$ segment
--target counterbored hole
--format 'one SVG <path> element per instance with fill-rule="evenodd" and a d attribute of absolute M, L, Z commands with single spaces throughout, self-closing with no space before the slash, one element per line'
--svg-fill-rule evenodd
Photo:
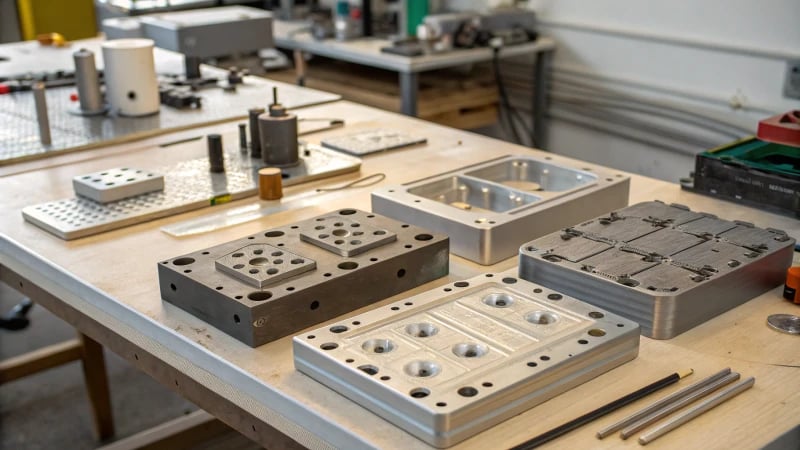
<path fill-rule="evenodd" d="M 362 344 L 362 349 L 369 353 L 374 353 L 378 354 L 387 353 L 392 351 L 397 347 L 391 339 L 377 338 L 375 339 L 370 339 L 366 341 Z"/>
<path fill-rule="evenodd" d="M 560 294 L 554 293 L 550 294 L 546 297 L 550 300 L 560 300 L 564 297 Z"/>
<path fill-rule="evenodd" d="M 589 335 L 595 337 L 601 337 L 606 335 L 606 333 L 604 330 L 600 329 L 592 329 L 588 331 L 588 333 Z"/>
<path fill-rule="evenodd" d="M 452 350 L 454 354 L 460 357 L 467 358 L 472 358 L 481 357 L 488 353 L 488 347 L 483 344 L 473 343 L 461 343 L 455 345 Z"/>
<path fill-rule="evenodd" d="M 347 331 L 348 331 L 349 328 L 347 326 L 341 325 L 336 325 L 331 327 L 330 327 L 329 331 L 331 331 L 333 333 L 341 333 Z"/>
<path fill-rule="evenodd" d="M 415 398 L 422 398 L 426 397 L 430 394 L 430 390 L 420 387 L 419 388 L 415 388 L 410 391 L 409 395 Z"/>
<path fill-rule="evenodd" d="M 171 283 L 170 286 L 170 288 L 172 291 L 176 291 L 177 289 L 176 285 L 173 283 Z"/>
<path fill-rule="evenodd" d="M 283 231 L 279 231 L 277 230 L 275 231 L 269 231 L 265 233 L 265 237 L 279 237 L 284 235 L 285 234 Z"/>
<path fill-rule="evenodd" d="M 458 394 L 464 397 L 473 397 L 477 395 L 479 391 L 475 388 L 470 386 L 466 386 L 459 389 L 457 390 Z"/>
<path fill-rule="evenodd" d="M 357 211 L 353 209 L 344 209 L 346 210 L 342 210 L 338 213 L 341 215 L 351 215 L 356 214 Z"/>
<path fill-rule="evenodd" d="M 356 262 L 352 261 L 344 261 L 346 262 L 342 262 L 337 265 L 338 268 L 344 270 L 351 270 L 355 269 L 359 266 Z"/>
<path fill-rule="evenodd" d="M 351 233 L 347 230 L 342 228 L 339 228 L 334 230 L 330 233 L 333 234 L 335 236 L 341 237 L 343 236 L 347 236 Z"/>
<path fill-rule="evenodd" d="M 601 312 L 595 311 L 588 313 L 589 317 L 596 319 L 599 319 L 604 317 L 604 314 Z"/>
<path fill-rule="evenodd" d="M 338 348 L 338 344 L 337 343 L 329 342 L 328 343 L 324 343 L 320 345 L 320 348 L 327 351 L 332 350 Z"/>
<path fill-rule="evenodd" d="M 430 323 L 426 323 L 416 323 L 410 324 L 406 326 L 405 331 L 411 336 L 423 338 L 432 336 L 437 334 L 439 330 L 436 326 Z"/>
<path fill-rule="evenodd" d="M 423 233 L 424 234 L 419 234 L 415 236 L 415 240 L 422 241 L 428 241 L 433 239 L 433 236 L 429 234 Z"/>
<path fill-rule="evenodd" d="M 401 278 L 405 276 L 406 272 L 406 270 L 401 268 L 401 269 L 397 271 L 397 278 Z"/>
<path fill-rule="evenodd" d="M 240 323 L 240 317 L 236 314 L 234 314 L 233 318 L 235 323 Z"/>
<path fill-rule="evenodd" d="M 258 257 L 252 259 L 248 261 L 249 264 L 255 266 L 264 266 L 269 264 L 269 260 L 266 258 L 262 257 Z"/>
<path fill-rule="evenodd" d="M 552 324 L 558 321 L 558 316 L 554 313 L 547 311 L 535 311 L 528 313 L 525 317 L 527 321 L 533 324 L 542 325 L 547 325 Z"/>
<path fill-rule="evenodd" d="M 310 309 L 312 310 L 316 310 L 319 306 L 320 305 L 318 301 L 312 301 L 312 303 L 310 305 Z"/>
<path fill-rule="evenodd" d="M 459 288 L 468 287 L 469 285 L 469 283 L 465 281 L 461 281 L 454 283 L 454 286 Z"/>
<path fill-rule="evenodd" d="M 513 284 L 517 282 L 517 279 L 512 277 L 506 277 L 502 279 L 503 282 L 507 284 Z"/>
<path fill-rule="evenodd" d="M 514 303 L 514 299 L 511 295 L 504 293 L 492 293 L 485 296 L 482 300 L 484 304 L 494 307 L 501 308 L 505 308 L 510 306 Z"/>
<path fill-rule="evenodd" d="M 368 365 L 364 365 L 358 366 L 358 369 L 368 374 L 369 375 L 373 375 L 378 374 L 379 370 L 376 366 L 366 364 Z"/>
<path fill-rule="evenodd" d="M 174 260 L 173 263 L 174 265 L 181 266 L 191 264 L 195 262 L 195 259 L 190 257 L 184 257 Z"/>
<path fill-rule="evenodd" d="M 412 361 L 404 366 L 405 373 L 414 377 L 431 377 L 436 375 L 441 372 L 441 367 L 437 363 L 430 361 Z"/>
<path fill-rule="evenodd" d="M 272 296 L 271 292 L 267 291 L 258 291 L 256 292 L 252 292 L 247 296 L 249 300 L 256 301 L 263 301 L 267 300 L 272 297 Z"/>

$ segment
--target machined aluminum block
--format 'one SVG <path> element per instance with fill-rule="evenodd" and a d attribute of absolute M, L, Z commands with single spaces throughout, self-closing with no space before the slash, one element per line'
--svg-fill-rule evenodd
<path fill-rule="evenodd" d="M 436 448 L 451 446 L 622 364 L 637 357 L 640 331 L 636 323 L 509 274 L 488 273 L 465 281 L 455 282 L 359 315 L 341 318 L 332 324 L 297 335 L 293 341 L 295 367 L 300 371 L 333 389 Z"/>
<path fill-rule="evenodd" d="M 142 169 L 123 167 L 73 177 L 73 187 L 76 194 L 103 204 L 164 189 L 164 176 L 154 172 Z"/>
<path fill-rule="evenodd" d="M 448 273 L 448 238 L 411 225 L 401 223 L 382 216 L 353 209 L 343 209 L 310 219 L 280 227 L 160 262 L 158 268 L 161 295 L 163 299 L 191 313 L 232 336 L 252 346 L 257 346 L 444 276 Z M 303 235 L 317 236 L 323 232 L 347 241 L 344 245 L 348 252 L 323 239 L 306 240 Z"/>
<path fill-rule="evenodd" d="M 584 164 L 573 166 L 562 162 L 557 163 L 536 157 L 519 155 L 503 157 L 403 185 L 378 189 L 372 193 L 372 211 L 450 235 L 452 253 L 483 265 L 489 265 L 515 255 L 522 243 L 576 222 L 627 205 L 629 190 L 629 176 Z"/>
<path fill-rule="evenodd" d="M 543 284 L 638 322 L 644 335 L 658 339 L 670 339 L 783 283 L 786 271 L 792 260 L 795 240 L 780 230 L 758 228 L 749 223 L 724 220 L 712 215 L 693 211 L 684 206 L 652 201 L 637 204 L 550 234 L 523 245 L 520 250 L 519 277 Z"/>

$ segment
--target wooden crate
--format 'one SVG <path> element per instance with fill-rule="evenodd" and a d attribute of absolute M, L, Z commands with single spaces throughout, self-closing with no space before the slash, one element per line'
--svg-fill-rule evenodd
<path fill-rule="evenodd" d="M 419 77 L 419 87 L 417 105 L 418 117 L 459 129 L 470 129 L 490 125 L 497 121 L 498 107 L 498 94 L 493 73 L 489 66 L 475 65 L 468 71 L 448 69 L 421 73 Z M 398 73 L 319 57 L 315 57 L 308 63 L 305 86 L 342 95 L 344 99 L 394 112 L 400 112 L 401 104 Z M 297 82 L 294 69 L 266 73 L 267 78 L 292 83 Z"/>

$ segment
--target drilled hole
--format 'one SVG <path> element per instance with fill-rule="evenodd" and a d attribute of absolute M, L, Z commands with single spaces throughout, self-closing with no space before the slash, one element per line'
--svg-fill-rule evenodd
<path fill-rule="evenodd" d="M 600 329 L 592 329 L 588 331 L 588 333 L 589 335 L 595 337 L 601 337 L 606 335 L 606 333 L 604 330 Z"/>
<path fill-rule="evenodd" d="M 428 323 L 414 323 L 406 326 L 405 331 L 411 336 L 423 338 L 432 336 L 438 333 L 438 328 L 432 324 Z"/>
<path fill-rule="evenodd" d="M 433 239 L 433 236 L 429 234 L 426 234 L 422 233 L 424 234 L 419 234 L 415 236 L 415 240 L 422 241 L 428 241 Z"/>
<path fill-rule="evenodd" d="M 346 262 L 342 262 L 337 265 L 338 268 L 344 270 L 351 270 L 356 269 L 359 265 L 355 262 L 351 261 L 344 261 Z"/>
<path fill-rule="evenodd" d="M 422 398 L 426 397 L 430 395 L 430 391 L 428 389 L 424 388 L 415 388 L 415 389 L 410 390 L 409 395 L 415 398 Z"/>
<path fill-rule="evenodd" d="M 350 233 L 349 231 L 345 229 L 340 228 L 332 231 L 331 234 L 338 237 L 348 236 Z"/>
<path fill-rule="evenodd" d="M 173 263 L 174 265 L 181 266 L 191 264 L 195 262 L 195 259 L 190 257 L 184 257 L 174 260 Z"/>
<path fill-rule="evenodd" d="M 481 357 L 488 353 L 488 347 L 482 344 L 472 343 L 461 343 L 455 345 L 452 350 L 454 354 L 460 357 L 467 358 L 474 358 Z"/>
<path fill-rule="evenodd" d="M 484 304 L 494 307 L 501 308 L 505 308 L 511 306 L 514 302 L 513 296 L 503 293 L 492 293 L 485 296 L 482 300 Z"/>
<path fill-rule="evenodd" d="M 346 210 L 342 210 L 338 213 L 341 215 L 351 215 L 356 214 L 357 211 L 353 209 L 344 209 Z"/>
<path fill-rule="evenodd" d="M 173 283 L 171 283 L 170 286 L 170 288 L 172 291 L 176 291 L 177 289 L 176 285 Z"/>
<path fill-rule="evenodd" d="M 461 281 L 454 283 L 454 286 L 459 288 L 468 287 L 469 285 L 469 283 L 465 281 Z"/>
<path fill-rule="evenodd" d="M 406 272 L 406 270 L 405 269 L 401 269 L 397 271 L 397 278 L 401 278 L 405 276 Z"/>
<path fill-rule="evenodd" d="M 599 319 L 604 317 L 604 314 L 601 312 L 595 311 L 588 313 L 589 317 L 596 319 Z"/>
<path fill-rule="evenodd" d="M 233 318 L 235 323 L 240 323 L 240 317 L 236 314 L 234 314 Z"/>
<path fill-rule="evenodd" d="M 411 376 L 424 378 L 428 377 L 432 377 L 440 373 L 441 367 L 437 363 L 430 361 L 412 361 L 404 366 L 405 373 Z"/>
<path fill-rule="evenodd" d="M 347 326 L 341 325 L 337 325 L 330 327 L 330 329 L 329 330 L 333 333 L 341 333 L 347 331 L 349 328 Z"/>
<path fill-rule="evenodd" d="M 513 284 L 517 282 L 517 279 L 512 277 L 506 277 L 502 279 L 503 283 L 509 284 Z"/>
<path fill-rule="evenodd" d="M 252 292 L 247 296 L 249 300 L 256 301 L 262 301 L 267 300 L 272 297 L 272 296 L 271 292 L 267 291 L 258 291 L 256 292 Z"/>
<path fill-rule="evenodd" d="M 558 321 L 558 316 L 554 313 L 546 311 L 535 311 L 528 313 L 525 317 L 527 321 L 533 324 L 540 325 L 547 325 L 552 324 Z"/>
<path fill-rule="evenodd" d="M 560 300 L 564 297 L 560 294 L 554 293 L 550 294 L 546 297 L 550 300 L 554 300 L 555 301 Z"/>
<path fill-rule="evenodd" d="M 266 258 L 262 257 L 258 257 L 252 259 L 248 261 L 249 264 L 255 266 L 264 266 L 269 264 L 269 260 Z"/>
<path fill-rule="evenodd" d="M 320 345 L 320 348 L 327 351 L 332 350 L 338 348 L 338 344 L 337 343 L 329 342 L 328 343 L 324 343 Z"/>
<path fill-rule="evenodd" d="M 588 341 L 584 339 L 580 339 L 579 341 L 578 339 L 578 343 L 581 344 L 588 344 Z"/>
<path fill-rule="evenodd" d="M 285 234 L 283 231 L 279 231 L 277 230 L 275 231 L 270 231 L 265 233 L 265 237 L 279 237 L 284 235 Z"/>
<path fill-rule="evenodd" d="M 457 390 L 458 394 L 464 397 L 473 397 L 477 395 L 479 391 L 475 388 L 470 386 L 466 386 L 459 389 Z"/>
<path fill-rule="evenodd" d="M 379 370 L 376 366 L 370 365 L 360 365 L 362 366 L 358 366 L 358 369 L 365 373 L 366 373 L 371 376 L 376 374 L 380 371 Z"/>
<path fill-rule="evenodd" d="M 309 307 L 310 307 L 311 310 L 315 310 L 319 308 L 320 305 L 318 301 L 312 301 L 312 302 Z"/>
<path fill-rule="evenodd" d="M 378 338 L 376 339 L 370 339 L 366 341 L 362 344 L 362 349 L 368 353 L 372 353 L 381 354 L 390 352 L 395 350 L 396 346 L 393 341 L 388 339 Z"/>

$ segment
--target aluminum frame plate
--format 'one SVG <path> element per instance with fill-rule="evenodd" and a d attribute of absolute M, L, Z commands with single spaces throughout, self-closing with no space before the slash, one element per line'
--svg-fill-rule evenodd
<path fill-rule="evenodd" d="M 73 187 L 76 194 L 90 199 L 100 203 L 107 203 L 156 191 L 164 190 L 164 176 L 155 172 L 137 168 L 121 167 L 73 177 Z"/>
<path fill-rule="evenodd" d="M 321 141 L 322 146 L 347 153 L 356 156 L 361 156 L 378 152 L 391 150 L 426 143 L 428 138 L 420 137 L 415 137 L 401 132 L 384 129 L 371 129 L 356 133 L 340 136 L 326 138 Z"/>
<path fill-rule="evenodd" d="M 370 410 L 422 440 L 437 447 L 448 447 L 637 357 L 639 342 L 639 327 L 635 322 L 507 274 L 486 274 L 464 281 L 455 282 L 360 315 L 342 318 L 329 325 L 305 332 L 293 338 L 294 361 L 297 369 Z"/>
<path fill-rule="evenodd" d="M 261 160 L 242 153 L 231 144 L 225 154 L 226 173 L 210 173 L 208 158 L 198 158 L 154 169 L 154 173 L 166 173 L 164 191 L 153 192 L 104 204 L 87 198 L 69 198 L 26 207 L 22 212 L 24 219 L 66 241 L 92 235 L 241 198 L 256 195 L 258 188 L 258 170 L 264 166 Z M 360 170 L 361 159 L 309 144 L 300 153 L 300 164 L 283 170 L 283 187 Z M 196 145 L 205 145 L 201 141 Z"/>
<path fill-rule="evenodd" d="M 373 192 L 371 198 L 373 211 L 447 234 L 451 237 L 452 253 L 483 265 L 490 265 L 515 255 L 522 243 L 578 221 L 588 219 L 604 212 L 628 205 L 629 176 L 583 163 L 577 166 L 560 162 L 553 162 L 551 157 L 540 158 L 524 155 L 509 155 L 403 185 L 380 188 Z"/>
<path fill-rule="evenodd" d="M 162 298 L 196 316 L 250 346 L 258 346 L 298 331 L 304 328 L 444 276 L 448 273 L 449 251 L 448 237 L 374 214 L 353 209 L 343 209 L 299 222 L 268 230 L 219 245 L 163 261 L 158 264 L 159 282 Z M 299 234 L 314 231 L 321 218 L 329 220 L 334 215 L 366 227 L 385 230 L 397 235 L 395 240 L 386 242 L 356 255 L 345 257 L 301 239 Z M 241 273 L 232 273 L 233 267 L 220 269 L 218 262 L 227 263 L 226 257 L 238 252 L 250 254 L 255 258 L 265 256 L 268 249 L 270 255 L 281 251 L 282 265 L 286 263 L 285 255 L 292 255 L 292 259 L 315 262 L 315 267 L 296 272 L 284 278 L 258 279 L 259 287 L 255 287 L 255 280 L 244 280 Z M 257 249 L 263 250 L 260 255 L 254 254 Z M 248 252 L 241 251 L 248 246 Z"/>
<path fill-rule="evenodd" d="M 638 322 L 644 335 L 658 339 L 670 339 L 783 283 L 787 267 L 791 265 L 795 240 L 780 230 L 758 228 L 749 223 L 724 220 L 712 215 L 693 211 L 684 206 L 653 201 L 637 204 L 548 235 L 523 245 L 520 250 L 519 277 L 543 284 Z"/>

